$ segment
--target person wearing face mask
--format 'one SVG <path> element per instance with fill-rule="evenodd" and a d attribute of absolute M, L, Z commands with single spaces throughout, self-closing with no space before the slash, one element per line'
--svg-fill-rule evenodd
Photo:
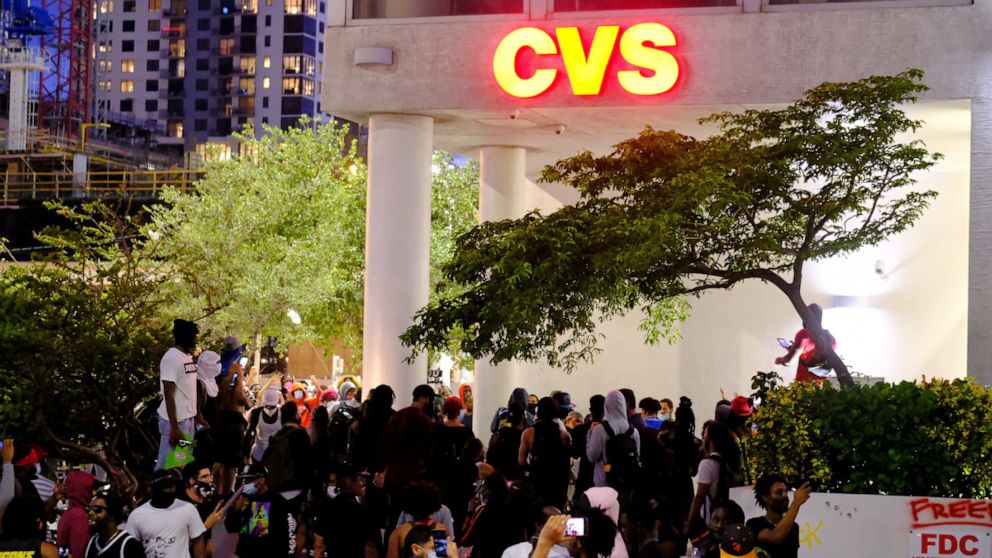
<path fill-rule="evenodd" d="M 241 495 L 228 511 L 224 521 L 225 529 L 230 533 L 239 533 L 236 555 L 240 558 L 289 558 L 295 556 L 298 548 L 303 548 L 297 541 L 298 529 L 297 518 L 293 508 L 282 494 L 270 488 L 267 482 L 267 471 L 264 466 L 257 464 L 243 466 L 237 480 L 242 483 Z"/>
<path fill-rule="evenodd" d="M 177 499 L 181 478 L 175 470 L 157 470 L 151 481 L 151 499 L 133 511 L 127 521 L 127 532 L 143 544 L 146 555 L 158 558 L 205 558 L 204 534 L 206 530 L 198 511 L 192 504 Z"/>
<path fill-rule="evenodd" d="M 278 391 L 270 388 L 265 390 L 262 396 L 262 406 L 254 408 L 249 415 L 249 425 L 245 439 L 245 446 L 251 448 L 250 455 L 253 462 L 260 463 L 269 444 L 270 438 L 282 428 L 280 413 L 280 395 Z"/>
<path fill-rule="evenodd" d="M 659 401 L 660 405 L 658 414 L 658 418 L 663 422 L 669 421 L 674 419 L 673 413 L 674 407 L 672 400 L 667 398 L 664 398 Z"/>
<path fill-rule="evenodd" d="M 312 412 L 306 402 L 306 387 L 301 383 L 294 383 L 288 397 L 290 401 L 296 404 L 297 408 L 297 414 L 300 425 L 304 428 L 308 427 L 312 418 Z"/>
<path fill-rule="evenodd" d="M 378 558 L 382 540 L 376 519 L 370 510 L 364 505 L 365 489 L 365 479 L 354 465 L 344 464 L 337 469 L 333 489 L 334 497 L 322 498 L 317 507 L 314 524 L 314 556 L 319 557 L 326 551 L 332 556 L 345 556 L 359 558 Z"/>
<path fill-rule="evenodd" d="M 357 400 L 357 393 L 358 391 L 356 385 L 350 381 L 346 381 L 341 384 L 339 391 L 340 399 L 336 404 L 332 405 L 331 413 L 332 415 L 339 409 L 343 407 L 357 410 L 361 404 Z"/>
<path fill-rule="evenodd" d="M 211 530 L 223 517 L 221 510 L 223 503 L 216 493 L 214 477 L 210 468 L 201 463 L 193 462 L 183 467 L 183 482 L 184 490 L 178 495 L 178 499 L 191 503 L 195 506 L 204 525 L 207 530 L 205 536 L 209 551 Z"/>
<path fill-rule="evenodd" d="M 90 528 L 94 533 L 87 544 L 83 558 L 145 558 L 144 549 L 140 542 L 123 530 L 118 529 L 123 520 L 123 501 L 115 495 L 101 492 L 91 500 L 86 509 Z"/>

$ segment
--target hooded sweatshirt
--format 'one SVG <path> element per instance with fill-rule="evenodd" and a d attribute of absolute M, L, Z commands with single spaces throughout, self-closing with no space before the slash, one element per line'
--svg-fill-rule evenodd
<path fill-rule="evenodd" d="M 93 495 L 94 477 L 89 473 L 83 471 L 73 470 L 66 476 L 66 492 L 69 502 L 69 507 L 59 520 L 57 531 L 57 546 L 69 549 L 72 556 L 83 556 L 90 536 L 87 514 L 85 509 Z"/>
<path fill-rule="evenodd" d="M 613 488 L 607 487 L 594 487 L 589 489 L 584 493 L 591 506 L 603 510 L 608 517 L 618 524 L 620 513 L 620 505 L 618 499 L 618 494 Z M 613 551 L 608 558 L 629 558 L 624 541 L 618 528 Z"/>
<path fill-rule="evenodd" d="M 525 409 L 527 408 L 529 395 L 525 388 L 519 387 L 513 390 L 506 406 L 497 410 L 491 422 L 491 432 L 494 433 L 499 430 L 502 416 L 507 410 L 516 404 Z M 527 412 L 527 425 L 530 426 L 533 424 L 533 416 Z"/>
<path fill-rule="evenodd" d="M 606 464 L 606 444 L 610 436 L 602 424 L 598 424 L 589 431 L 586 451 L 588 460 L 595 464 L 594 475 L 594 486 L 599 487 L 607 487 L 606 474 L 604 468 Z M 604 420 L 608 423 L 615 434 L 625 433 L 631 426 L 627 418 L 626 401 L 622 393 L 616 389 L 606 394 Z M 640 442 L 638 430 L 634 429 L 633 436 L 640 455 Z"/>

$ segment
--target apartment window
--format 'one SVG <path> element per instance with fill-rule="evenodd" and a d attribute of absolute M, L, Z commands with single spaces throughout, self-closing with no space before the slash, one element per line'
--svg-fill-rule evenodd
<path fill-rule="evenodd" d="M 98 46 L 98 51 L 101 53 L 110 53 L 113 51 L 112 44 L 112 39 L 107 41 L 101 41 Z"/>
<path fill-rule="evenodd" d="M 209 88 L 208 79 L 197 79 L 195 82 L 195 90 L 201 92 L 207 91 Z"/>
<path fill-rule="evenodd" d="M 134 13 L 136 10 L 136 0 L 123 0 L 123 12 L 128 13 Z"/>
<path fill-rule="evenodd" d="M 180 39 L 176 40 L 170 40 L 169 47 L 169 57 L 176 57 L 180 58 L 185 57 L 186 53 L 185 48 L 185 39 Z"/>
<path fill-rule="evenodd" d="M 167 134 L 172 137 L 181 138 L 183 137 L 183 124 L 181 120 L 170 120 L 167 124 Z"/>
<path fill-rule="evenodd" d="M 321 41 L 318 45 L 318 53 L 323 54 L 323 44 Z"/>
<path fill-rule="evenodd" d="M 265 18 L 265 25 L 266 27 L 271 26 L 271 15 L 266 15 Z"/>
<path fill-rule="evenodd" d="M 269 35 L 265 35 L 264 38 L 264 46 L 266 47 L 270 47 L 271 45 L 271 38 Z"/>
<path fill-rule="evenodd" d="M 146 71 L 151 72 L 155 72 L 159 71 L 159 60 L 146 60 Z"/>
<path fill-rule="evenodd" d="M 100 80 L 98 83 L 98 91 L 108 93 L 112 91 L 112 80 Z"/>
<path fill-rule="evenodd" d="M 147 23 L 147 30 L 150 32 L 159 32 L 161 29 L 161 21 L 157 19 L 150 19 Z"/>
<path fill-rule="evenodd" d="M 157 92 L 159 89 L 159 81 L 156 79 L 146 79 L 145 91 L 150 92 Z"/>
<path fill-rule="evenodd" d="M 270 86 L 270 79 L 267 75 L 266 77 L 263 77 L 262 84 L 263 89 L 268 89 Z"/>
<path fill-rule="evenodd" d="M 262 108 L 269 108 L 269 97 L 263 95 L 262 100 Z"/>
<path fill-rule="evenodd" d="M 220 23 L 219 30 L 220 35 L 230 35 L 234 34 L 235 28 L 234 21 L 234 17 L 226 17 L 220 19 Z"/>
<path fill-rule="evenodd" d="M 257 0 L 242 0 L 242 13 L 257 13 Z"/>
<path fill-rule="evenodd" d="M 208 123 L 206 119 L 194 119 L 194 131 L 206 131 Z"/>
<path fill-rule="evenodd" d="M 196 59 L 196 69 L 199 71 L 209 71 L 209 59 L 206 58 Z"/>
<path fill-rule="evenodd" d="M 197 40 L 197 50 L 203 52 L 208 51 L 210 47 L 210 43 L 209 38 L 201 38 Z"/>
<path fill-rule="evenodd" d="M 314 84 L 313 80 L 307 79 L 302 79 L 302 95 L 312 97 L 314 94 Z"/>
<path fill-rule="evenodd" d="M 121 73 L 134 73 L 134 60 L 129 59 L 121 60 Z"/>
<path fill-rule="evenodd" d="M 197 18 L 197 29 L 200 31 L 210 31 L 210 18 Z"/>
<path fill-rule="evenodd" d="M 271 60 L 270 56 L 264 56 L 263 59 L 263 68 L 270 68 L 271 66 Z"/>
<path fill-rule="evenodd" d="M 234 38 L 230 37 L 220 38 L 219 47 L 219 54 L 222 56 L 229 56 L 233 55 L 234 47 L 235 43 Z"/>
<path fill-rule="evenodd" d="M 241 96 L 250 96 L 255 94 L 255 82 L 254 78 L 248 77 L 239 78 L 239 92 Z M 269 78 L 265 78 L 266 80 Z"/>
<path fill-rule="evenodd" d="M 240 71 L 243 73 L 254 74 L 256 70 L 256 60 L 255 56 L 242 56 L 239 63 L 240 65 Z"/>
<path fill-rule="evenodd" d="M 102 59 L 98 61 L 98 72 L 110 72 L 113 68 L 113 64 L 111 60 Z"/>
<path fill-rule="evenodd" d="M 114 4 L 113 0 L 101 0 L 99 10 L 102 15 L 103 14 L 114 13 Z"/>
<path fill-rule="evenodd" d="M 320 35 L 323 36 L 325 30 L 325 26 L 324 22 L 319 22 L 318 26 L 319 32 Z"/>
<path fill-rule="evenodd" d="M 299 74 L 301 67 L 301 56 L 284 56 L 282 61 L 283 67 L 283 72 L 287 74 Z"/>
<path fill-rule="evenodd" d="M 128 113 L 133 111 L 133 99 L 124 99 L 120 101 L 120 112 Z"/>
<path fill-rule="evenodd" d="M 282 89 L 284 94 L 291 95 L 300 95 L 302 88 L 301 79 L 297 77 L 291 78 L 283 78 L 282 83 Z"/>
<path fill-rule="evenodd" d="M 322 1 L 320 2 L 319 3 L 319 13 L 324 14 L 326 10 L 326 3 Z"/>
<path fill-rule="evenodd" d="M 145 100 L 145 111 L 150 113 L 157 112 L 158 108 L 158 100 L 156 99 Z"/>
<path fill-rule="evenodd" d="M 120 93 L 130 93 L 134 91 L 134 80 L 122 80 L 120 84 Z"/>
<path fill-rule="evenodd" d="M 208 111 L 208 99 L 195 99 L 195 111 Z"/>
<path fill-rule="evenodd" d="M 135 20 L 123 20 L 122 32 L 135 32 Z"/>
<path fill-rule="evenodd" d="M 269 121 L 268 117 L 262 117 L 261 122 L 263 125 L 267 125 L 269 122 Z"/>
<path fill-rule="evenodd" d="M 284 13 L 287 14 L 293 15 L 302 13 L 302 0 L 285 0 L 284 5 Z"/>
<path fill-rule="evenodd" d="M 161 9 L 161 0 L 148 0 L 148 10 L 151 11 L 160 11 Z"/>
<path fill-rule="evenodd" d="M 211 6 L 210 5 L 210 0 L 198 0 L 198 6 L 200 10 L 205 11 L 209 11 Z"/>
<path fill-rule="evenodd" d="M 146 50 L 149 52 L 158 52 L 160 49 L 160 41 L 156 39 L 147 41 Z"/>
<path fill-rule="evenodd" d="M 122 40 L 122 52 L 134 52 L 134 40 Z"/>

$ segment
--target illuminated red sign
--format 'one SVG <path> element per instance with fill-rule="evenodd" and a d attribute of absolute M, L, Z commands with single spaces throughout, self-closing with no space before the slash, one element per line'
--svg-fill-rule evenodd
<path fill-rule="evenodd" d="M 554 85 L 560 70 L 551 66 L 562 66 L 575 96 L 593 96 L 602 94 L 604 84 L 608 78 L 607 71 L 618 55 L 632 69 L 622 69 L 615 72 L 616 79 L 622 89 L 631 94 L 644 96 L 657 95 L 670 90 L 678 80 L 680 70 L 678 60 L 664 48 L 676 47 L 676 37 L 668 27 L 659 23 L 648 22 L 634 25 L 623 30 L 617 25 L 600 26 L 595 29 L 587 48 L 577 27 L 562 27 L 554 30 L 554 39 L 548 31 L 533 27 L 519 28 L 506 35 L 497 46 L 493 58 L 493 72 L 498 84 L 506 93 L 519 98 L 531 98 L 546 92 Z M 531 52 L 539 57 L 531 71 L 524 76 L 521 72 L 520 56 Z M 560 57 L 561 64 L 545 61 L 552 56 Z"/>

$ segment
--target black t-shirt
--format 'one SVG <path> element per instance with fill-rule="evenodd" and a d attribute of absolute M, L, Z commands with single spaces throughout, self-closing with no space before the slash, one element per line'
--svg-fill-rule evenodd
<path fill-rule="evenodd" d="M 120 531 L 104 545 L 99 544 L 98 535 L 93 535 L 85 548 L 84 554 L 84 558 L 145 558 L 145 553 L 143 545 L 136 539 L 125 531 Z"/>
<path fill-rule="evenodd" d="M 798 525 L 793 524 L 792 528 L 782 544 L 776 545 L 761 542 L 758 537 L 763 530 L 772 530 L 776 527 L 762 515 L 748 520 L 745 525 L 752 531 L 758 547 L 767 552 L 771 558 L 797 558 L 799 545 L 799 530 Z"/>
<path fill-rule="evenodd" d="M 378 525 L 373 514 L 352 495 L 342 494 L 333 499 L 322 502 L 318 509 L 315 520 L 314 532 L 323 536 L 329 555 L 352 556 L 358 557 L 363 556 L 366 543 L 373 542 L 376 546 L 380 546 Z"/>
<path fill-rule="evenodd" d="M 228 533 L 240 533 L 236 554 L 242 558 L 270 558 L 291 557 L 295 555 L 297 521 L 291 505 L 279 495 L 267 490 L 265 494 L 246 500 L 244 508 L 240 511 L 231 509 L 224 520 Z"/>

